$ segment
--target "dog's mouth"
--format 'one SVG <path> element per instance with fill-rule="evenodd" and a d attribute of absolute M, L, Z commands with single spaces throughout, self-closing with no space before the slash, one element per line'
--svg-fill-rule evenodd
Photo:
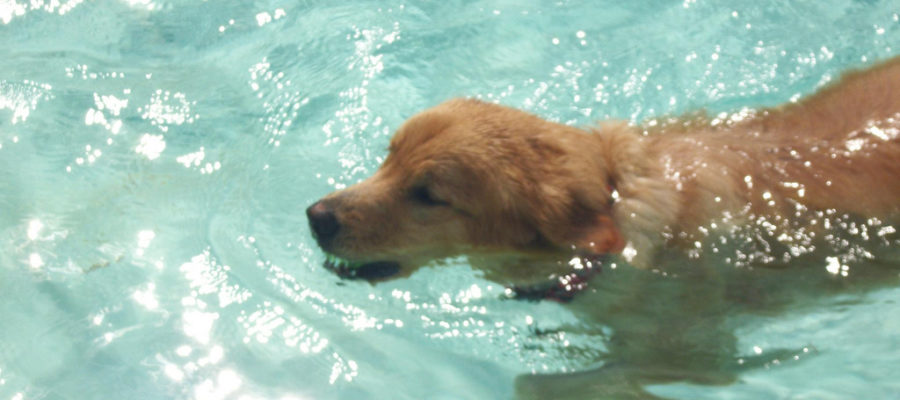
<path fill-rule="evenodd" d="M 345 260 L 329 254 L 323 265 L 327 269 L 343 279 L 354 280 L 365 280 L 370 282 L 383 280 L 397 274 L 400 270 L 400 264 L 392 261 L 356 262 Z"/>

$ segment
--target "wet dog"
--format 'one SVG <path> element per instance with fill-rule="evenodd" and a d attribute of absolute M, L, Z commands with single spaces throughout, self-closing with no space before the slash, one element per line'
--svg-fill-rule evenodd
<path fill-rule="evenodd" d="M 801 101 L 769 109 L 742 111 L 710 118 L 697 116 L 649 121 L 639 126 L 611 121 L 586 130 L 555 123 L 509 107 L 468 99 L 451 100 L 414 116 L 397 130 L 382 168 L 365 181 L 329 195 L 306 209 L 311 228 L 321 249 L 339 258 L 327 263 L 340 277 L 378 281 L 406 276 L 432 260 L 463 254 L 490 279 L 514 285 L 519 298 L 564 300 L 587 321 L 595 321 L 612 329 L 601 368 L 576 374 L 521 376 L 517 385 L 520 398 L 647 398 L 643 383 L 683 380 L 705 383 L 729 383 L 741 369 L 783 357 L 795 358 L 805 352 L 785 350 L 740 356 L 730 322 L 737 315 L 781 309 L 790 302 L 831 292 L 847 274 L 858 283 L 892 284 L 897 282 L 897 224 L 900 213 L 900 58 L 854 72 Z M 610 267 L 602 279 L 591 279 L 599 260 Z M 574 296 L 589 283 L 592 290 Z"/>
<path fill-rule="evenodd" d="M 344 275 L 376 280 L 408 275 L 428 261 L 454 255 L 509 253 L 561 257 L 621 254 L 636 267 L 650 267 L 659 249 L 666 246 L 690 248 L 712 233 L 762 217 L 779 228 L 816 230 L 821 221 L 815 213 L 826 211 L 881 218 L 897 215 L 900 206 L 900 62 L 896 59 L 861 72 L 855 72 L 803 101 L 772 109 L 741 112 L 713 119 L 694 118 L 654 121 L 642 127 L 610 122 L 585 130 L 550 122 L 516 109 L 471 99 L 453 99 L 410 118 L 394 135 L 386 161 L 370 179 L 329 195 L 307 209 L 307 216 L 319 246 L 346 262 L 335 269 Z"/>

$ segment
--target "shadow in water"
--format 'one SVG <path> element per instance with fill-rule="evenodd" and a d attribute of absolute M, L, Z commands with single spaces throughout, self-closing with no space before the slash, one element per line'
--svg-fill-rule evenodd
<path fill-rule="evenodd" d="M 761 367 L 776 360 L 798 359 L 815 354 L 809 347 L 793 349 L 775 349 L 748 355 L 738 352 L 736 330 L 764 317 L 809 311 L 828 306 L 846 306 L 845 300 L 875 289 L 900 284 L 900 257 L 895 238 L 886 238 L 877 245 L 865 242 L 864 257 L 836 257 L 818 251 L 790 258 L 789 262 L 779 263 L 770 258 L 765 262 L 735 266 L 733 253 L 708 254 L 692 260 L 682 254 L 664 253 L 658 260 L 659 270 L 642 270 L 620 265 L 616 268 L 606 264 L 603 272 L 589 282 L 589 288 L 567 305 L 585 324 L 561 328 L 566 332 L 600 335 L 601 328 L 613 332 L 607 336 L 607 352 L 596 360 L 597 368 L 571 373 L 523 375 L 516 379 L 516 397 L 523 399 L 647 399 L 660 398 L 644 390 L 644 385 L 685 382 L 707 385 L 727 385 L 734 382 L 742 371 Z M 861 249 L 860 243 L 842 241 L 844 249 Z M 769 254 L 776 254 L 780 249 L 769 248 Z"/>

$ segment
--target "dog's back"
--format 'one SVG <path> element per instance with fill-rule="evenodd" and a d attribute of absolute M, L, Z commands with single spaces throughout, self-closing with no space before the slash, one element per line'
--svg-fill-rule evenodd
<path fill-rule="evenodd" d="M 894 219 L 900 212 L 900 57 L 869 69 L 850 73 L 834 84 L 799 102 L 761 111 L 741 121 L 725 121 L 682 134 L 664 134 L 654 137 L 658 151 L 682 177 L 689 176 L 683 183 L 683 213 L 679 217 L 680 225 L 689 229 L 693 222 L 707 221 L 726 211 L 745 209 L 752 215 L 776 215 L 790 218 L 800 211 L 832 211 L 863 216 Z"/>
<path fill-rule="evenodd" d="M 898 138 L 897 129 L 900 122 L 900 56 L 867 69 L 849 72 L 843 75 L 841 79 L 819 91 L 814 95 L 798 102 L 769 110 L 769 115 L 761 120 L 764 126 L 773 131 L 790 131 L 802 136 L 841 140 L 850 132 L 864 128 L 868 123 L 893 119 L 893 138 L 895 142 Z"/>
<path fill-rule="evenodd" d="M 807 150 L 802 163 L 790 162 L 781 163 L 787 168 L 795 170 L 797 174 L 810 176 L 804 203 L 819 209 L 832 208 L 872 216 L 896 215 L 900 210 L 900 57 L 871 68 L 846 74 L 840 81 L 797 103 L 773 110 L 762 121 L 765 131 L 778 133 L 786 137 L 787 144 Z M 798 157 L 789 153 L 776 155 L 781 159 Z"/>

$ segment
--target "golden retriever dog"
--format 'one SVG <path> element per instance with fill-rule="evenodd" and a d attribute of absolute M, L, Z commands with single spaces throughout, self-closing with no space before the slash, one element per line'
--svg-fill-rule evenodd
<path fill-rule="evenodd" d="M 653 120 L 637 126 L 611 121 L 585 130 L 548 121 L 517 109 L 472 99 L 453 99 L 413 116 L 396 131 L 382 167 L 370 178 L 325 197 L 306 209 L 311 228 L 320 248 L 341 260 L 328 263 L 339 276 L 377 281 L 407 276 L 432 260 L 464 254 L 491 279 L 510 284 L 566 277 L 550 289 L 562 287 L 570 294 L 587 287 L 589 275 L 565 275 L 573 270 L 601 270 L 597 264 L 626 265 L 591 281 L 591 296 L 576 296 L 572 304 L 610 325 L 615 333 L 609 344 L 608 365 L 594 374 L 523 378 L 518 386 L 523 397 L 578 397 L 602 392 L 612 397 L 650 397 L 637 387 L 640 383 L 677 380 L 713 383 L 733 380 L 734 338 L 723 322 L 728 316 L 727 301 L 739 302 L 744 310 L 779 301 L 768 295 L 798 273 L 822 275 L 807 268 L 780 268 L 749 275 L 755 267 L 780 267 L 806 263 L 829 276 L 846 275 L 845 259 L 828 258 L 840 243 L 857 239 L 861 228 L 872 247 L 889 249 L 897 244 L 895 224 L 900 213 L 900 57 L 852 74 L 804 99 L 775 108 L 729 114 Z M 840 238 L 836 230 L 857 232 L 850 239 Z M 730 278 L 751 282 L 742 287 L 727 283 Z M 591 386 L 591 392 L 572 393 L 572 387 Z M 546 297 L 569 300 L 574 297 L 548 293 Z M 516 292 L 532 299 L 535 292 L 523 289 Z M 660 281 L 662 274 L 681 277 Z"/>
<path fill-rule="evenodd" d="M 325 197 L 306 210 L 318 244 L 327 252 L 354 264 L 378 266 L 370 272 L 377 278 L 408 275 L 429 260 L 460 254 L 495 252 L 555 253 L 561 255 L 623 253 L 638 267 L 650 266 L 655 252 L 663 245 L 691 246 L 709 233 L 710 223 L 720 228 L 743 223 L 755 216 L 769 216 L 774 223 L 787 223 L 805 218 L 808 225 L 815 225 L 815 211 L 831 210 L 863 216 L 887 218 L 900 211 L 900 61 L 896 59 L 862 72 L 854 73 L 806 100 L 774 109 L 741 113 L 707 122 L 678 121 L 641 127 L 612 122 L 586 130 L 550 122 L 513 108 L 467 99 L 451 100 L 410 118 L 394 135 L 385 163 L 370 179 Z"/>

